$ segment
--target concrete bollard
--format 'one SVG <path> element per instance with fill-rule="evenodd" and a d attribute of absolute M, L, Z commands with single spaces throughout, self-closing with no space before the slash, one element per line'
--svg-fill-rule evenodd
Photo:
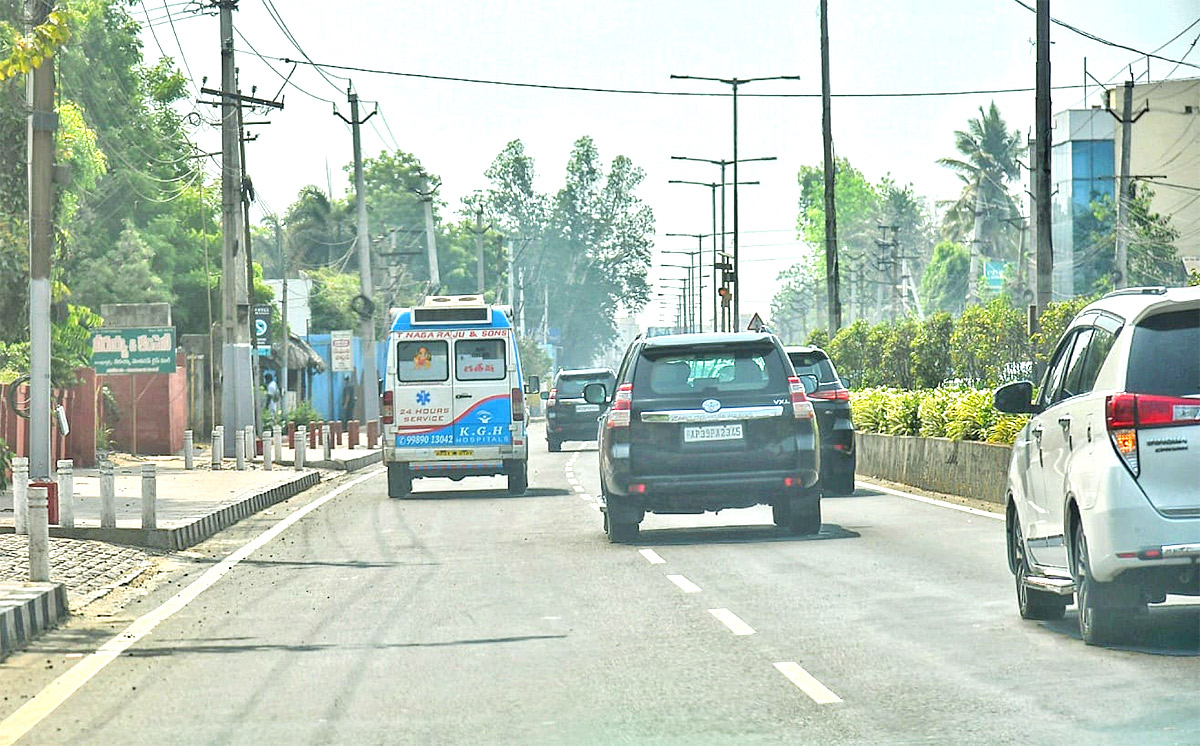
<path fill-rule="evenodd" d="M 282 446 L 283 441 L 282 438 L 282 428 L 276 427 L 273 431 L 275 448 L 274 449 L 275 457 L 282 463 L 283 459 Z"/>
<path fill-rule="evenodd" d="M 305 426 L 299 426 L 297 430 L 296 447 L 294 451 L 294 470 L 303 470 L 305 461 L 307 441 L 306 442 L 307 435 Z"/>
<path fill-rule="evenodd" d="M 372 420 L 367 423 L 367 448 L 373 448 L 377 447 L 379 436 L 379 420 Z"/>
<path fill-rule="evenodd" d="M 212 448 L 213 458 L 212 469 L 219 470 L 223 468 L 224 447 L 224 426 L 217 426 L 214 431 L 212 441 Z"/>
<path fill-rule="evenodd" d="M 194 470 L 194 442 L 193 431 L 189 429 L 184 431 L 184 452 L 185 470 Z"/>
<path fill-rule="evenodd" d="M 322 427 L 323 455 L 324 460 L 328 462 L 332 460 L 332 450 L 331 427 L 329 423 L 325 423 Z"/>
<path fill-rule="evenodd" d="M 352 449 L 356 448 L 359 444 L 359 422 L 356 420 L 350 420 L 348 423 L 348 447 Z"/>
<path fill-rule="evenodd" d="M 63 528 L 74 529 L 74 515 L 73 470 L 73 460 L 65 459 L 56 462 L 59 503 L 59 525 Z"/>
<path fill-rule="evenodd" d="M 29 581 L 34 582 L 50 582 L 48 517 L 48 488 L 44 486 L 28 488 L 28 523 Z"/>
<path fill-rule="evenodd" d="M 246 466 L 245 459 L 245 440 L 246 434 L 244 429 L 238 429 L 234 431 L 235 445 L 235 456 L 236 470 L 240 471 L 245 470 Z"/>
<path fill-rule="evenodd" d="M 273 468 L 272 462 L 273 438 L 273 434 L 271 430 L 264 430 L 262 441 L 263 447 L 263 471 L 271 471 Z"/>
<path fill-rule="evenodd" d="M 100 524 L 101 528 L 116 528 L 115 482 L 113 462 L 105 460 L 100 462 L 99 467 L 101 510 Z"/>
<path fill-rule="evenodd" d="M 247 463 L 252 465 L 257 455 L 255 425 L 247 425 L 245 429 L 245 450 L 246 454 L 245 456 Z"/>
<path fill-rule="evenodd" d="M 333 421 L 333 434 L 335 445 L 340 448 L 343 444 L 343 431 L 340 421 Z"/>
<path fill-rule="evenodd" d="M 29 462 L 27 457 L 12 457 L 11 464 L 13 479 L 14 525 L 16 534 L 28 534 L 28 500 Z"/>
<path fill-rule="evenodd" d="M 156 468 L 154 464 L 143 464 L 141 471 L 142 480 L 141 491 L 142 530 L 152 530 L 157 528 L 156 513 Z"/>
<path fill-rule="evenodd" d="M 319 428 L 311 425 L 306 427 L 307 437 L 307 448 L 315 450 L 317 445 L 316 440 L 316 436 Z"/>
<path fill-rule="evenodd" d="M 288 449 L 295 450 L 296 423 L 293 422 L 289 422 L 287 427 Z"/>

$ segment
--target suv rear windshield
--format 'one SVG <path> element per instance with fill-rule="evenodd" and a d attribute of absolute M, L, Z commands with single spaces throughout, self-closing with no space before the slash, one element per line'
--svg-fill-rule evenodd
<path fill-rule="evenodd" d="M 635 388 L 641 390 L 647 388 L 655 395 L 702 394 L 706 395 L 787 389 L 787 383 L 781 362 L 773 349 L 760 347 L 714 348 L 708 347 L 690 350 L 643 351 L 643 363 L 638 366 L 635 373 Z"/>
<path fill-rule="evenodd" d="M 1134 329 L 1128 363 L 1126 389 L 1131 392 L 1173 396 L 1200 395 L 1200 308 L 1161 313 L 1143 320 Z"/>
<path fill-rule="evenodd" d="M 583 398 L 583 390 L 586 385 L 592 383 L 600 383 L 606 385 L 606 390 L 610 396 L 614 388 L 615 376 L 603 374 L 589 376 L 561 377 L 558 381 L 556 387 L 557 396 L 559 399 L 578 398 Z"/>
<path fill-rule="evenodd" d="M 840 382 L 837 377 L 831 361 L 825 353 L 815 351 L 806 353 L 793 352 L 788 355 L 797 376 L 812 375 L 816 377 L 821 388 L 835 388 L 840 387 Z"/>

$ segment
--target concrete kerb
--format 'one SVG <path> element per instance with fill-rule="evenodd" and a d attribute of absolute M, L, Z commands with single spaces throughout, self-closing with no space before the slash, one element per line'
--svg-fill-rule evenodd
<path fill-rule="evenodd" d="M 43 632 L 56 626 L 69 616 L 66 586 L 60 583 L 28 583 L 24 584 L 0 583 L 0 660 L 10 653 L 26 645 Z"/>

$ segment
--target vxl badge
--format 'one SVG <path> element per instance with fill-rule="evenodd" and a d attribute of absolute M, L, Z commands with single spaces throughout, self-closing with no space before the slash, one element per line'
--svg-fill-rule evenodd
<path fill-rule="evenodd" d="M 720 410 L 721 406 L 722 406 L 719 400 L 713 399 L 708 399 L 702 402 L 702 406 L 703 410 L 708 413 L 715 413 Z"/>

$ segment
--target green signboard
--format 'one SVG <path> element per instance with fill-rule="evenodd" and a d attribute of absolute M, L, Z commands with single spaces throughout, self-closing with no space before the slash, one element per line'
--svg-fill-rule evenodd
<path fill-rule="evenodd" d="M 175 343 L 175 331 L 173 327 L 147 327 L 143 328 L 98 329 L 92 330 L 92 366 L 99 375 L 130 373 L 174 373 L 176 366 Z"/>
<path fill-rule="evenodd" d="M 984 260 L 984 275 L 985 283 L 989 290 L 998 291 L 1002 290 L 1003 284 L 1004 274 L 1008 266 L 1007 262 L 992 260 Z"/>

